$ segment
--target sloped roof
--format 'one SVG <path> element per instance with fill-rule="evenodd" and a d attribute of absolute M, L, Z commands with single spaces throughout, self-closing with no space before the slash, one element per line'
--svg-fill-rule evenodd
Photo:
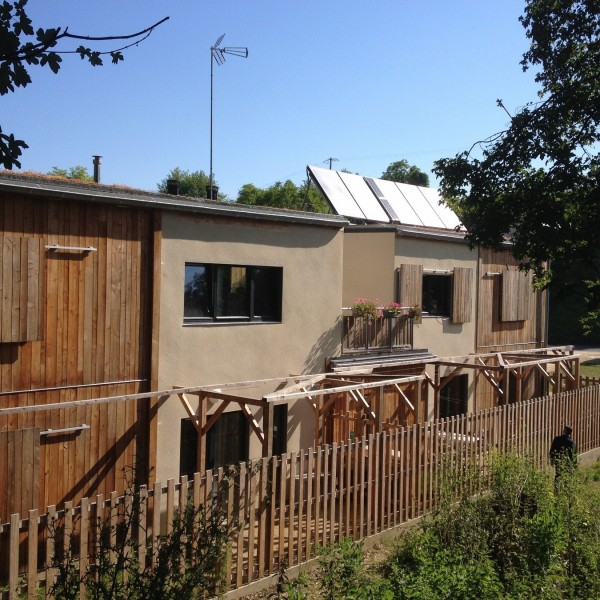
<path fill-rule="evenodd" d="M 227 201 L 220 201 L 151 192 L 123 186 L 107 185 L 40 174 L 0 171 L 0 192 L 21 194 L 29 196 L 50 198 L 62 200 L 103 203 L 132 207 L 214 215 L 259 220 L 282 221 L 299 224 L 341 228 L 349 223 L 345 217 L 336 215 L 297 211 L 289 209 L 245 205 Z"/>

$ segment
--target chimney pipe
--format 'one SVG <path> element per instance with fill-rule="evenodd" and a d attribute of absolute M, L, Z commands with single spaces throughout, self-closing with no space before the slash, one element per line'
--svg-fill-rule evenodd
<path fill-rule="evenodd" d="M 93 163 L 94 169 L 93 178 L 95 183 L 100 183 L 100 168 L 102 156 L 98 155 L 93 155 Z"/>
<path fill-rule="evenodd" d="M 179 180 L 175 179 L 168 179 L 167 182 L 167 193 L 173 195 L 179 195 L 180 185 L 180 184 Z"/>

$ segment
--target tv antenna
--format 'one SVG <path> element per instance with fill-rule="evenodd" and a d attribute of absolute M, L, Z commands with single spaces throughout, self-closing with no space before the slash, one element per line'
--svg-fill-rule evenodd
<path fill-rule="evenodd" d="M 333 162 L 337 162 L 338 160 L 337 158 L 329 157 L 331 158 L 327 158 L 324 162 L 323 160 L 323 164 L 329 163 L 329 170 L 333 169 L 332 168 L 332 164 Z"/>
<path fill-rule="evenodd" d="M 214 76 L 213 69 L 215 61 L 219 67 L 224 64 L 226 60 L 225 55 L 231 55 L 246 58 L 248 57 L 248 47 L 219 47 L 226 34 L 222 34 L 211 47 L 211 82 L 210 123 L 210 162 L 209 185 L 211 199 L 213 199 L 213 182 L 214 178 L 213 171 L 213 80 Z"/>

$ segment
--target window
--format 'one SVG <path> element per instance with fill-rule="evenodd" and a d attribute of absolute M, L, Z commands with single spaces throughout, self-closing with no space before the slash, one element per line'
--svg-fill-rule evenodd
<path fill-rule="evenodd" d="M 273 448 L 273 455 L 276 456 L 287 453 L 287 424 L 288 408 L 287 404 L 282 404 L 274 406 Z"/>
<path fill-rule="evenodd" d="M 205 469 L 213 469 L 247 460 L 248 456 L 248 443 L 249 437 L 248 422 L 241 411 L 223 412 L 206 435 L 206 460 Z M 187 418 L 181 420 L 180 445 L 180 476 L 186 475 L 191 476 L 197 471 L 202 470 L 197 466 L 198 433 L 191 420 Z"/>
<path fill-rule="evenodd" d="M 422 308 L 423 312 L 437 316 L 451 316 L 452 294 L 452 277 L 449 275 L 441 275 L 423 274 Z"/>
<path fill-rule="evenodd" d="M 420 306 L 425 313 L 436 316 L 451 317 L 452 322 L 458 324 L 470 322 L 473 304 L 473 269 L 468 267 L 454 267 L 449 274 L 429 273 L 423 273 L 423 265 L 403 264 L 398 270 L 398 300 L 404 306 Z"/>
<path fill-rule="evenodd" d="M 185 267 L 184 310 L 184 323 L 220 321 L 252 321 L 281 322 L 282 286 L 282 267 L 266 267 L 211 264 L 195 264 L 187 263 Z"/>
<path fill-rule="evenodd" d="M 468 374 L 456 376 L 450 379 L 446 385 L 440 390 L 440 418 L 445 418 L 468 413 Z M 442 385 L 449 378 L 442 378 Z"/>

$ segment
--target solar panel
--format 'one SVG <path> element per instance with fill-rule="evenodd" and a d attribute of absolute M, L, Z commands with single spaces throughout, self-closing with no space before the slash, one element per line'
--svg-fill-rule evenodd
<path fill-rule="evenodd" d="M 367 184 L 362 176 L 343 172 L 338 172 L 339 176 L 357 203 L 367 219 L 374 221 L 389 223 L 390 219 Z"/>
<path fill-rule="evenodd" d="M 450 229 L 460 228 L 462 231 L 464 229 L 457 215 L 449 207 L 444 204 L 439 204 L 441 197 L 438 190 L 432 188 L 418 187 L 419 190 L 426 199 L 433 209 L 439 216 L 442 221 L 445 228 Z"/>
<path fill-rule="evenodd" d="M 364 178 L 386 210 L 385 202 L 388 203 L 395 216 L 390 215 L 394 221 L 406 224 L 419 225 L 423 225 L 417 213 L 407 201 L 394 182 L 380 179 Z"/>
<path fill-rule="evenodd" d="M 431 227 L 445 228 L 445 224 L 421 192 L 417 186 L 404 183 L 397 183 L 395 184 L 419 217 L 423 225 Z"/>
<path fill-rule="evenodd" d="M 337 171 L 325 169 L 320 167 L 308 166 L 307 169 L 327 199 L 331 204 L 338 215 L 365 220 L 365 215 L 338 175 Z"/>

